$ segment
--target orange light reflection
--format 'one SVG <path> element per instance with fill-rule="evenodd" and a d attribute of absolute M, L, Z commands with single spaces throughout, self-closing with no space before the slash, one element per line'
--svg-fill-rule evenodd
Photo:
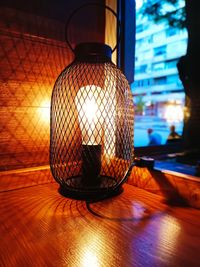
<path fill-rule="evenodd" d="M 38 116 L 40 117 L 40 121 L 41 119 L 43 123 L 48 123 L 49 125 L 50 121 L 50 101 L 48 100 L 43 100 L 40 105 L 40 107 L 38 107 Z"/>
<path fill-rule="evenodd" d="M 159 240 L 159 254 L 162 258 L 162 256 L 166 258 L 167 256 L 170 257 L 175 254 L 176 250 L 176 247 L 178 243 L 178 238 L 180 234 L 181 230 L 181 227 L 178 221 L 173 217 L 167 217 L 160 223 Z M 168 254 L 166 254 L 166 246 L 167 246 L 169 250 L 170 250 Z M 165 259 L 168 260 L 170 259 Z"/>
<path fill-rule="evenodd" d="M 98 262 L 98 258 L 95 253 L 91 251 L 89 250 L 90 249 L 86 250 L 83 256 L 82 261 L 82 266 L 85 267 L 96 267 L 100 266 Z"/>

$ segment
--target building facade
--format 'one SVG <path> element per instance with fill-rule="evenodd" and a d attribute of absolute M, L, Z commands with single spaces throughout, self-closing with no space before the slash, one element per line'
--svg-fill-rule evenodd
<path fill-rule="evenodd" d="M 186 53 L 187 45 L 187 33 L 186 29 L 180 29 L 171 27 L 165 22 L 156 23 L 146 14 L 142 14 L 141 10 L 139 7 L 136 12 L 136 46 L 135 69 L 135 81 L 131 86 L 134 98 L 136 119 L 135 128 L 135 137 L 137 140 L 137 129 L 145 128 L 144 124 L 154 127 L 157 132 L 161 131 L 161 135 L 163 135 L 163 144 L 165 141 L 167 132 L 170 124 L 174 124 L 179 132 L 180 134 L 182 132 L 183 122 L 183 112 L 185 100 L 185 96 L 184 89 L 178 75 L 177 65 L 178 59 Z M 184 1 L 180 1 L 180 8 L 184 6 Z M 143 143 L 139 144 L 140 145 L 148 145 Z"/>

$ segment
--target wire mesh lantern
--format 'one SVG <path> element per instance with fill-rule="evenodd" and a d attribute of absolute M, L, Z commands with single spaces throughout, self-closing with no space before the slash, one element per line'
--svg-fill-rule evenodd
<path fill-rule="evenodd" d="M 128 82 L 123 74 L 111 61 L 112 50 L 108 45 L 97 43 L 83 43 L 76 46 L 75 51 L 75 58 L 73 62 L 63 70 L 57 79 L 52 93 L 51 106 L 50 147 L 50 164 L 52 173 L 55 179 L 60 185 L 60 193 L 66 196 L 78 199 L 91 199 L 96 197 L 116 195 L 122 191 L 122 184 L 132 162 L 133 150 L 133 103 L 131 91 Z"/>

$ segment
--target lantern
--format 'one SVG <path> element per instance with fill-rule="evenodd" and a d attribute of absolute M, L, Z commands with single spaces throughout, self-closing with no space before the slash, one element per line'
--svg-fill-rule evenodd
<path fill-rule="evenodd" d="M 55 179 L 60 185 L 60 190 L 61 194 L 78 199 L 90 199 L 103 195 L 110 196 L 120 193 L 122 190 L 121 184 L 132 162 L 133 150 L 133 103 L 132 96 L 128 82 L 123 74 L 111 61 L 112 50 L 108 45 L 97 43 L 83 43 L 76 46 L 75 51 L 75 58 L 73 62 L 63 70 L 57 79 L 53 89 L 51 103 L 50 147 L 50 165 L 52 173 Z"/>

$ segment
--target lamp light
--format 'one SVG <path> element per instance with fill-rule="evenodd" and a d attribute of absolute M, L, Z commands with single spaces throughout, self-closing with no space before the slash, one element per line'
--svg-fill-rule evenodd
<path fill-rule="evenodd" d="M 51 106 L 50 147 L 50 164 L 52 173 L 55 179 L 60 185 L 60 194 L 78 199 L 90 199 L 104 195 L 109 196 L 117 194 L 122 191 L 121 185 L 132 162 L 133 152 L 133 105 L 132 94 L 128 82 L 123 74 L 111 61 L 111 55 L 113 50 L 107 45 L 99 43 L 81 43 L 73 50 L 75 54 L 75 58 L 73 62 L 63 70 L 57 79 L 52 93 Z"/>
<path fill-rule="evenodd" d="M 75 98 L 75 101 L 78 113 L 79 124 L 81 132 L 82 138 L 82 174 L 83 176 L 82 181 L 89 186 L 90 185 L 97 185 L 100 181 L 99 176 L 101 168 L 101 152 L 103 128 L 104 123 L 103 104 L 103 97 L 104 99 L 103 89 L 97 86 L 93 85 L 86 85 L 85 87 L 81 87 L 78 92 Z M 90 163 L 93 162 L 93 164 Z"/>

